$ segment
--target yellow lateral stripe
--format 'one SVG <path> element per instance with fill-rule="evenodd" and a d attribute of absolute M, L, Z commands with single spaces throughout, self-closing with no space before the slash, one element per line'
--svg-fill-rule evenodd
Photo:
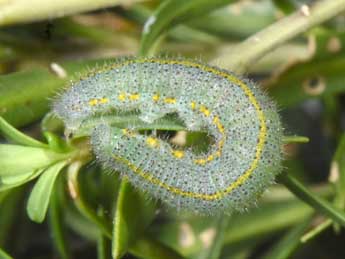
<path fill-rule="evenodd" d="M 158 94 L 154 94 L 156 95 L 153 95 L 152 100 L 156 102 L 160 99 L 160 96 Z"/>
<path fill-rule="evenodd" d="M 89 105 L 92 106 L 94 106 L 98 104 L 98 100 L 96 99 L 92 99 L 89 101 Z"/>
<path fill-rule="evenodd" d="M 256 148 L 255 157 L 247 170 L 226 188 L 224 190 L 218 191 L 213 194 L 204 194 L 187 192 L 168 185 L 153 177 L 151 174 L 143 172 L 129 161 L 121 158 L 116 160 L 122 161 L 132 170 L 140 175 L 145 179 L 150 182 L 177 194 L 184 196 L 209 200 L 219 199 L 225 196 L 244 183 L 251 175 L 257 166 L 262 154 L 267 133 L 267 127 L 265 121 L 265 115 L 250 88 L 243 82 L 234 76 L 223 71 L 221 71 L 211 67 L 186 60 L 168 60 L 152 58 L 141 58 L 139 59 L 128 60 L 118 64 L 113 65 L 112 68 L 120 67 L 136 63 L 145 63 L 150 62 L 160 64 L 173 64 L 184 65 L 184 66 L 197 68 L 202 70 L 225 78 L 235 84 L 239 85 L 247 97 L 249 101 L 255 108 L 260 125 L 260 128 L 258 136 L 258 141 Z"/>
<path fill-rule="evenodd" d="M 123 92 L 118 95 L 118 99 L 121 101 L 125 101 L 126 99 L 126 93 Z"/>
<path fill-rule="evenodd" d="M 135 101 L 133 100 L 138 100 L 140 97 L 140 95 L 136 93 L 135 94 L 131 94 L 129 97 L 130 100 Z"/>
<path fill-rule="evenodd" d="M 199 109 L 199 111 L 205 115 L 207 118 L 210 114 L 210 111 L 203 105 L 201 105 Z"/>
<path fill-rule="evenodd" d="M 168 104 L 175 104 L 176 103 L 176 99 L 174 98 L 168 97 L 164 99 L 164 102 Z"/>
<path fill-rule="evenodd" d="M 194 110 L 196 108 L 196 104 L 193 100 L 190 104 L 192 110 Z"/>
<path fill-rule="evenodd" d="M 184 157 L 184 151 L 180 150 L 172 150 L 172 155 L 177 158 L 179 159 Z"/>
<path fill-rule="evenodd" d="M 159 142 L 158 139 L 157 139 L 153 137 L 149 137 L 146 139 L 146 143 L 151 147 L 154 147 L 155 148 L 159 146 Z"/>

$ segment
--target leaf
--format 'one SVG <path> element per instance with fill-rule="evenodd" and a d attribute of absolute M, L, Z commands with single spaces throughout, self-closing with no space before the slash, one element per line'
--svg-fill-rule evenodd
<path fill-rule="evenodd" d="M 335 184 L 336 188 L 336 195 L 334 201 L 335 206 L 339 208 L 344 208 L 345 204 L 345 134 L 343 134 L 340 140 L 331 165 L 332 167 L 332 173 L 333 173 L 336 180 Z"/>
<path fill-rule="evenodd" d="M 272 96 L 276 99 L 280 106 L 285 107 L 293 106 L 305 100 L 325 97 L 344 92 L 345 90 L 344 82 L 345 78 L 344 72 L 345 64 L 345 52 L 344 48 L 336 49 L 338 45 L 343 46 L 345 43 L 345 32 L 338 33 L 327 30 L 322 30 L 313 30 L 313 35 L 316 39 L 316 46 L 317 48 L 313 57 L 310 57 L 306 62 L 299 62 L 289 67 L 276 77 L 266 82 L 265 87 L 269 89 Z"/>
<path fill-rule="evenodd" d="M 279 191 L 271 193 L 270 197 L 279 197 L 273 202 L 260 202 L 258 208 L 253 209 L 246 213 L 232 215 L 224 237 L 224 245 L 226 246 L 238 244 L 246 241 L 256 239 L 261 240 L 286 228 L 294 226 L 312 215 L 313 211 L 308 205 L 291 195 L 285 198 L 280 197 L 281 191 L 279 187 Z M 209 230 L 212 222 L 212 218 L 196 217 L 192 217 L 188 219 L 176 217 L 178 219 L 163 223 L 156 229 L 157 233 L 155 237 L 161 242 L 175 249 L 186 257 L 191 258 L 192 255 L 198 254 L 205 245 L 200 240 L 201 235 Z M 184 240 L 193 240 L 186 246 Z M 326 194 L 330 197 L 331 189 L 328 189 Z M 282 212 L 284 215 L 282 218 Z"/>
<path fill-rule="evenodd" d="M 62 209 L 66 209 L 61 204 L 62 199 L 60 199 L 59 194 L 63 194 L 64 190 L 63 182 L 60 175 L 57 180 L 54 193 L 52 192 L 49 209 L 49 224 L 51 233 L 52 241 L 61 259 L 66 259 L 71 258 L 68 239 L 67 236 L 66 226 L 64 220 L 64 214 Z"/>
<path fill-rule="evenodd" d="M 313 194 L 304 187 L 303 184 L 293 177 L 287 174 L 281 174 L 278 178 L 286 187 L 300 199 L 312 207 L 318 212 L 326 216 L 343 226 L 345 226 L 345 213 L 331 204 L 325 200 Z"/>
<path fill-rule="evenodd" d="M 295 226 L 290 230 L 275 244 L 271 250 L 262 257 L 265 259 L 286 259 L 291 258 L 291 255 L 297 248 L 301 243 L 300 239 L 304 233 L 310 225 L 310 223 L 311 219 L 309 217 L 308 219 L 301 223 Z"/>
<path fill-rule="evenodd" d="M 17 205 L 22 203 L 21 202 L 23 198 L 24 190 L 21 188 L 16 188 L 18 189 L 0 193 L 0 212 L 1 210 L 0 217 L 0 246 L 3 246 L 7 242 L 10 235 L 13 231 L 13 227 L 17 226 L 18 220 L 18 216 L 21 212 L 21 207 Z"/>
<path fill-rule="evenodd" d="M 66 152 L 70 150 L 71 149 L 67 146 L 66 142 L 56 135 L 54 133 L 50 132 L 45 132 L 43 133 L 46 139 L 47 139 L 48 145 L 49 146 L 51 150 L 58 152 Z"/>
<path fill-rule="evenodd" d="M 12 257 L 3 250 L 0 248 L 0 258 L 3 259 L 14 259 Z"/>
<path fill-rule="evenodd" d="M 308 137 L 300 136 L 284 136 L 283 139 L 283 143 L 287 144 L 292 143 L 307 143 L 309 142 L 309 138 Z"/>
<path fill-rule="evenodd" d="M 1 144 L 0 147 L 0 176 L 16 175 L 21 174 L 26 174 L 30 172 L 44 168 L 55 162 L 69 157 L 69 154 L 60 154 L 50 151 L 49 149 L 33 147 L 29 147 L 17 145 Z"/>
<path fill-rule="evenodd" d="M 63 168 L 67 163 L 67 161 L 62 161 L 53 165 L 46 170 L 40 177 L 36 183 L 29 197 L 27 208 L 27 212 L 31 220 L 32 220 L 40 224 L 44 219 L 47 211 L 50 198 L 56 178 L 58 174 Z"/>
<path fill-rule="evenodd" d="M 25 71 L 16 72 L 0 76 L 0 114 L 7 122 L 16 127 L 18 127 L 26 125 L 41 118 L 50 108 L 50 98 L 56 95 L 57 91 L 65 86 L 76 72 L 84 73 L 88 66 L 93 67 L 97 64 L 103 64 L 107 61 L 104 59 L 77 61 L 62 63 L 61 66 L 67 73 L 67 77 L 60 77 L 51 72 L 48 68 L 35 68 Z M 115 59 L 107 59 L 109 61 Z"/>
<path fill-rule="evenodd" d="M 207 0 L 195 0 L 191 1 L 179 0 L 168 0 L 161 3 L 152 16 L 149 17 L 144 26 L 143 31 L 139 53 L 144 56 L 147 55 L 150 49 L 154 44 L 163 31 L 184 21 L 193 17 L 208 13 L 215 9 L 228 4 L 235 0 L 215 0 L 211 1 Z"/>
<path fill-rule="evenodd" d="M 36 170 L 23 174 L 15 175 L 11 175 L 1 176 L 0 179 L 0 192 L 6 190 L 16 187 L 25 183 L 32 180 L 40 175 L 45 169 L 39 169 L 41 170 Z"/>
<path fill-rule="evenodd" d="M 133 244 L 130 248 L 129 252 L 139 258 L 148 259 L 183 259 L 184 257 L 180 255 L 175 251 L 169 247 L 155 240 L 148 238 L 142 238 L 144 239 L 140 239 Z"/>
<path fill-rule="evenodd" d="M 153 219 L 155 211 L 155 207 L 153 203 L 146 200 L 143 195 L 135 191 L 125 178 L 123 178 L 120 188 L 117 202 L 114 223 L 112 246 L 112 254 L 113 258 L 118 259 L 126 253 L 131 244 L 135 242 L 143 231 L 151 221 Z"/>
<path fill-rule="evenodd" d="M 38 147 L 43 147 L 41 148 L 47 147 L 47 145 L 28 136 L 19 131 L 8 123 L 0 116 L 0 130 L 7 139 L 11 140 L 15 143 L 27 146 Z"/>

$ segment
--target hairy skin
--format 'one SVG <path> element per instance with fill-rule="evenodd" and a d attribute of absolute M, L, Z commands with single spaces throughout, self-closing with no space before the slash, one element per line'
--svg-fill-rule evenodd
<path fill-rule="evenodd" d="M 176 113 L 190 131 L 206 130 L 213 138 L 214 142 L 208 151 L 202 154 L 194 154 L 190 149 L 177 149 L 153 135 L 145 136 L 135 131 L 135 125 L 130 125 L 124 129 L 114 128 L 109 125 L 103 124 L 96 126 L 91 136 L 91 143 L 98 160 L 106 167 L 119 172 L 137 187 L 164 201 L 169 205 L 178 209 L 189 210 L 204 214 L 229 213 L 243 210 L 253 205 L 261 194 L 274 180 L 275 175 L 280 172 L 282 155 L 282 128 L 276 107 L 262 91 L 249 80 L 241 79 L 229 72 L 192 61 L 154 58 L 130 59 L 103 68 L 76 82 L 57 99 L 54 105 L 54 112 L 65 121 L 67 129 L 75 130 L 92 116 L 105 114 L 114 111 L 120 112 L 139 111 L 140 120 L 151 123 L 170 113 Z"/>

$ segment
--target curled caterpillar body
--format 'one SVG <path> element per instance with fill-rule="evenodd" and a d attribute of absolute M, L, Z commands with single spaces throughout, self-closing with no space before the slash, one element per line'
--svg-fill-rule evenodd
<path fill-rule="evenodd" d="M 244 210 L 252 205 L 260 194 L 273 182 L 275 175 L 281 171 L 282 147 L 282 129 L 279 116 L 273 102 L 258 88 L 251 81 L 238 78 L 230 72 L 191 61 L 183 60 L 155 59 L 130 59 L 105 68 L 73 84 L 54 104 L 54 112 L 63 119 L 68 129 L 75 129 L 97 114 L 105 114 L 114 111 L 139 111 L 140 120 L 151 123 L 170 113 L 176 113 L 190 131 L 206 130 L 214 141 L 208 151 L 202 154 L 196 154 L 188 149 L 176 149 L 163 140 L 152 135 L 144 136 L 135 131 L 135 124 L 130 128 L 119 129 L 106 124 L 96 126 L 91 136 L 91 143 L 97 158 L 104 166 L 120 172 L 127 177 L 132 184 L 170 205 L 179 209 L 192 210 L 204 214 L 227 213 Z"/>

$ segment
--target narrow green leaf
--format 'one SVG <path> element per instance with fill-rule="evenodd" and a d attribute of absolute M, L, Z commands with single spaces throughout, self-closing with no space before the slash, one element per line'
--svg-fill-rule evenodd
<path fill-rule="evenodd" d="M 139 53 L 144 56 L 148 54 L 150 49 L 154 44 L 163 31 L 168 29 L 171 27 L 176 25 L 181 22 L 191 18 L 197 16 L 208 13 L 215 9 L 228 4 L 235 0 L 215 0 L 211 1 L 207 0 L 195 0 L 191 1 L 179 0 L 168 0 L 163 2 L 157 9 L 152 16 L 149 17 L 144 26 L 140 49 Z"/>
<path fill-rule="evenodd" d="M 71 258 L 70 254 L 69 243 L 67 238 L 66 227 L 64 223 L 64 216 L 62 211 L 61 200 L 59 194 L 64 191 L 62 179 L 61 174 L 57 180 L 55 188 L 56 191 L 52 192 L 50 201 L 49 210 L 48 217 L 49 215 L 49 224 L 53 243 L 59 255 L 59 258 L 63 259 L 67 259 Z"/>
<path fill-rule="evenodd" d="M 284 136 L 283 138 L 283 142 L 287 144 L 292 143 L 307 143 L 309 142 L 309 138 L 308 137 L 300 136 Z"/>
<path fill-rule="evenodd" d="M 27 172 L 38 170 L 44 168 L 57 161 L 68 158 L 70 154 L 62 154 L 56 153 L 45 148 L 30 147 L 17 145 L 1 144 L 0 147 L 0 176 L 14 175 L 23 174 L 27 174 Z"/>
<path fill-rule="evenodd" d="M 339 207 L 340 208 L 344 208 L 345 204 L 345 134 L 343 134 L 338 145 L 336 152 L 334 156 L 332 164 L 331 173 L 333 173 L 332 177 L 334 177 L 336 188 L 336 195 L 334 201 L 335 206 Z"/>
<path fill-rule="evenodd" d="M 65 141 L 63 140 L 58 136 L 51 132 L 45 132 L 43 133 L 46 139 L 51 150 L 53 150 L 57 152 L 66 152 L 70 150 L 70 149 L 67 145 Z"/>
<path fill-rule="evenodd" d="M 53 73 L 48 68 L 34 68 L 30 70 L 16 72 L 0 76 L 0 114 L 7 122 L 16 127 L 24 126 L 43 117 L 50 109 L 51 97 L 55 96 L 58 90 L 64 87 L 76 72 L 83 73 L 87 70 L 87 67 L 93 67 L 97 64 L 102 64 L 106 62 L 105 58 L 96 60 L 87 60 L 62 63 L 61 66 L 67 73 L 67 77 L 62 78 Z"/>
<path fill-rule="evenodd" d="M 99 236 L 97 242 L 97 259 L 111 259 L 111 242 L 109 238 L 102 233 L 102 231 L 99 231 Z M 100 209 L 98 215 L 102 217 L 104 216 L 104 214 L 103 209 Z"/>
<path fill-rule="evenodd" d="M 184 257 L 180 255 L 175 251 L 169 247 L 155 240 L 148 238 L 144 238 L 137 241 L 130 247 L 129 252 L 139 258 L 146 259 L 183 259 Z"/>
<path fill-rule="evenodd" d="M 48 146 L 47 145 L 28 136 L 19 131 L 8 123 L 7 121 L 0 116 L 0 130 L 6 138 L 12 141 L 17 144 L 25 145 L 26 146 L 39 147 L 43 148 Z"/>
<path fill-rule="evenodd" d="M 286 187 L 300 199 L 312 207 L 318 212 L 326 216 L 343 226 L 345 226 L 345 213 L 337 208 L 336 208 L 331 204 L 325 200 L 313 194 L 305 188 L 303 184 L 296 179 L 290 175 L 283 173 L 278 178 Z"/>
<path fill-rule="evenodd" d="M 309 218 L 303 222 L 298 224 L 295 226 L 285 234 L 281 240 L 279 240 L 269 252 L 262 257 L 265 259 L 288 259 L 301 243 L 300 238 L 310 225 L 310 223 L 311 219 Z"/>
<path fill-rule="evenodd" d="M 313 215 L 313 209 L 290 193 L 285 188 L 285 191 L 279 187 L 276 192 L 275 188 L 271 188 L 271 192 L 269 197 L 263 197 L 258 205 L 258 208 L 252 209 L 249 213 L 237 214 L 232 215 L 224 237 L 224 247 L 234 246 L 240 243 L 244 243 L 248 240 L 262 240 L 287 228 L 292 227 Z M 204 243 L 200 241 L 200 236 L 209 231 L 212 218 L 198 217 L 194 217 L 187 219 L 183 217 L 163 223 L 156 229 L 157 233 L 156 238 L 160 241 L 179 252 L 186 257 L 191 258 L 200 253 L 200 250 L 204 248 Z M 334 194 L 332 188 L 328 187 L 314 190 L 323 197 L 329 197 Z M 193 240 L 186 247 L 184 239 Z"/>
<path fill-rule="evenodd" d="M 13 259 L 13 257 L 12 257 L 3 250 L 0 248 L 0 258 L 3 259 Z"/>
<path fill-rule="evenodd" d="M 5 192 L 0 193 L 0 231 L 0 246 L 4 246 L 9 239 L 10 234 L 13 233 L 13 228 L 18 222 L 18 215 L 22 209 L 18 206 L 23 198 L 24 191 L 23 188 L 17 188 L 17 189 Z"/>
<path fill-rule="evenodd" d="M 143 231 L 152 220 L 154 216 L 155 209 L 155 205 L 147 200 L 139 193 L 135 191 L 125 178 L 123 178 L 120 188 L 117 202 L 114 223 L 112 246 L 112 254 L 113 258 L 118 259 L 126 253 L 130 245 L 134 243 L 139 238 Z"/>
<path fill-rule="evenodd" d="M 136 130 L 148 130 L 152 129 L 161 130 L 172 130 L 176 131 L 181 130 L 185 130 L 186 128 L 181 121 L 176 118 L 162 118 L 157 120 L 152 123 L 148 123 L 144 122 L 140 119 L 138 115 L 126 115 L 122 116 L 110 115 L 105 115 L 98 118 L 92 118 L 83 124 L 83 125 L 78 131 L 74 133 L 74 137 L 89 136 L 93 128 L 100 123 L 106 123 L 112 126 L 120 128 L 124 128 L 128 125 L 136 125 Z"/>
<path fill-rule="evenodd" d="M 67 161 L 62 161 L 53 165 L 46 170 L 40 177 L 36 183 L 29 197 L 27 208 L 27 212 L 31 220 L 36 221 L 34 222 L 40 223 L 44 220 L 48 207 L 51 195 L 56 178 L 58 174 L 63 168 L 67 163 Z"/>
<path fill-rule="evenodd" d="M 315 237 L 321 233 L 326 229 L 332 225 L 333 221 L 330 219 L 328 219 L 324 221 L 323 222 L 312 229 L 310 230 L 301 237 L 300 240 L 303 244 L 304 243 Z"/>
<path fill-rule="evenodd" d="M 9 175 L 1 176 L 0 179 L 0 192 L 6 190 L 16 187 L 34 179 L 40 175 L 45 169 L 41 169 L 39 170 L 35 170 L 24 174 L 14 175 Z"/>

